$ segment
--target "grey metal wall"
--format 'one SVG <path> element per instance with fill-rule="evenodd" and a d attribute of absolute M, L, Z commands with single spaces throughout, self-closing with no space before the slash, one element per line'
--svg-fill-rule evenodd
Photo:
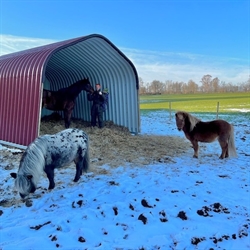
<path fill-rule="evenodd" d="M 140 133 L 140 122 L 138 88 L 138 77 L 135 69 L 131 62 L 121 52 L 105 39 L 103 39 L 94 36 L 92 37 L 68 47 L 63 48 L 54 53 L 48 61 L 45 70 L 46 79 L 50 82 L 50 90 L 56 90 L 71 85 L 72 83 L 85 77 L 88 77 L 93 87 L 97 82 L 101 83 L 103 89 L 108 88 L 110 94 L 109 97 L 109 104 L 108 109 L 104 115 L 105 120 L 112 120 L 115 124 L 127 127 L 133 133 Z M 78 97 L 75 108 L 74 107 L 73 117 L 82 119 L 90 122 L 90 113 L 91 103 L 87 101 L 87 93 L 83 91 Z M 44 110 L 42 115 L 47 114 Z"/>

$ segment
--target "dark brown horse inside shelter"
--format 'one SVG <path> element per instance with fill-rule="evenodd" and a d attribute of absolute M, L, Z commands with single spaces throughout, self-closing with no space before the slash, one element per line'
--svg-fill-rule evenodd
<path fill-rule="evenodd" d="M 205 142 L 209 143 L 215 141 L 216 139 L 218 140 L 222 150 L 220 157 L 222 159 L 229 157 L 236 157 L 237 155 L 235 147 L 234 138 L 234 127 L 226 121 L 222 120 L 216 120 L 204 122 L 188 113 L 183 111 L 179 111 L 175 114 L 176 124 L 179 131 L 183 131 L 187 139 L 191 141 L 193 146 L 194 152 L 193 158 L 198 158 L 198 148 L 199 150 L 198 142 Z"/>
<path fill-rule="evenodd" d="M 44 89 L 43 88 L 42 108 L 44 108 L 55 111 L 64 111 L 65 128 L 69 128 L 71 119 L 71 117 L 75 104 L 75 100 L 82 90 L 92 93 L 94 90 L 90 83 L 88 78 L 84 78 L 84 79 L 78 81 L 69 86 L 70 87 L 60 89 L 57 91 L 52 91 Z"/>

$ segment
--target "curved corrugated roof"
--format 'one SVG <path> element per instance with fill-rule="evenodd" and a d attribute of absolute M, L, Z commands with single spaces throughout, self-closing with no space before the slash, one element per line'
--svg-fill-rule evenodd
<path fill-rule="evenodd" d="M 47 89 L 56 90 L 70 85 L 74 82 L 87 76 L 92 84 L 100 82 L 103 88 L 108 88 L 110 93 L 110 100 L 108 110 L 105 114 L 105 120 L 112 120 L 115 124 L 127 127 L 131 132 L 136 133 L 140 132 L 139 98 L 138 93 L 139 85 L 137 72 L 131 61 L 116 47 L 106 38 L 102 35 L 92 34 L 94 35 L 85 36 L 55 43 L 19 52 L 6 55 L 0 57 L 0 141 L 9 142 L 22 145 L 27 145 L 37 137 L 39 133 L 40 117 L 49 113 L 45 110 L 41 112 L 41 99 L 43 86 Z M 85 120 L 90 121 L 90 104 L 87 100 L 84 90 L 78 97 L 75 108 L 73 113 L 73 117 Z"/>

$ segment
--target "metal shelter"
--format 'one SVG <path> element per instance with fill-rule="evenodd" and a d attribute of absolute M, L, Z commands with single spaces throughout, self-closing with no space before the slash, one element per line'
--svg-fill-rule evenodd
<path fill-rule="evenodd" d="M 93 86 L 97 82 L 101 83 L 103 88 L 108 88 L 109 92 L 109 104 L 108 109 L 104 116 L 104 120 L 109 120 L 118 125 L 123 126 L 128 128 L 130 132 L 136 134 L 140 132 L 139 93 L 139 84 L 137 72 L 135 67 L 132 63 L 118 48 L 102 35 L 94 34 L 90 35 L 63 41 L 6 55 L 0 56 L 0 143 L 23 147 L 29 145 L 39 134 L 41 117 L 49 113 L 44 109 L 41 109 L 43 87 L 54 91 L 67 86 L 87 76 Z M 72 117 L 85 120 L 90 122 L 90 107 L 91 103 L 87 101 L 87 97 L 86 92 L 82 91 L 80 95 L 78 96 Z"/>

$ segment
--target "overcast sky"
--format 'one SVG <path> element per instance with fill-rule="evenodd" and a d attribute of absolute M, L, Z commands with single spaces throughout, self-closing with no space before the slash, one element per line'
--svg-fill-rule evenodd
<path fill-rule="evenodd" d="M 248 81 L 250 73 L 250 0 L 194 0 L 190 1 L 166 0 L 162 1 L 152 0 L 123 1 L 117 0 L 94 0 L 88 1 L 52 0 L 48 1 L 44 0 L 25 1 L 1 0 L 0 11 L 0 55 L 6 54 L 54 42 L 92 34 L 100 34 L 106 37 L 132 61 L 144 82 L 150 82 L 154 80 L 166 81 L 167 80 L 187 82 L 192 79 L 198 84 L 204 74 L 210 74 L 213 78 L 218 77 L 221 81 L 230 82 L 235 84 Z"/>

